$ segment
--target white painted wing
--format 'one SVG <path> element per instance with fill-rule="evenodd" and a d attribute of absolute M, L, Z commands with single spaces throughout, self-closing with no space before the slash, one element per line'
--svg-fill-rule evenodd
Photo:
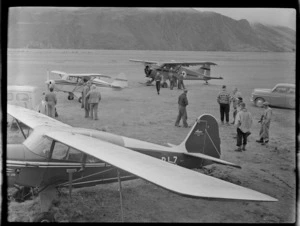
<path fill-rule="evenodd" d="M 185 196 L 211 198 L 263 201 L 277 201 L 277 199 L 253 190 L 246 188 L 237 185 L 184 168 L 131 150 L 120 146 L 83 135 L 57 131 L 58 132 L 50 132 L 45 134 L 46 136 L 99 159 L 116 167 L 126 171 L 166 189 Z"/>
<path fill-rule="evenodd" d="M 147 61 L 135 59 L 129 59 L 129 61 L 134 62 L 143 63 L 145 65 L 153 64 L 157 64 L 160 62 L 154 61 Z"/>
<path fill-rule="evenodd" d="M 32 110 L 17 106 L 8 104 L 7 107 L 7 113 L 13 117 L 20 121 L 29 127 L 33 129 L 38 126 L 45 125 L 63 127 L 72 127 L 70 126 L 52 118 L 45 115 Z"/>
<path fill-rule="evenodd" d="M 53 73 L 61 75 L 66 75 L 74 77 L 100 77 L 111 78 L 111 76 L 106 75 L 98 73 L 68 73 L 60 71 L 59 71 L 54 70 L 50 72 Z"/>

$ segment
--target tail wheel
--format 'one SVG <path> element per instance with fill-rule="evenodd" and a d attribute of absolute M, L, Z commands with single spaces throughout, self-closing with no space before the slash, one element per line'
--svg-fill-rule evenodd
<path fill-rule="evenodd" d="M 37 217 L 34 218 L 33 222 L 40 222 L 42 223 L 55 222 L 55 219 L 53 214 L 49 212 L 42 212 L 44 213 L 40 213 Z"/>
<path fill-rule="evenodd" d="M 255 101 L 255 105 L 258 107 L 262 107 L 264 102 L 266 101 L 262 98 L 257 98 Z"/>

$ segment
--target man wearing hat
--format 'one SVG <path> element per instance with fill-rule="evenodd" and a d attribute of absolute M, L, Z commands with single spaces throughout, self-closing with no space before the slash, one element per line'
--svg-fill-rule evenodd
<path fill-rule="evenodd" d="M 237 146 L 238 148 L 234 151 L 245 151 L 246 149 L 247 141 L 247 137 L 251 134 L 250 129 L 252 125 L 252 116 L 250 112 L 246 109 L 246 104 L 243 102 L 241 102 L 240 105 L 241 110 L 237 113 L 235 121 L 235 124 L 237 128 Z"/>
<path fill-rule="evenodd" d="M 87 93 L 85 97 L 85 101 L 88 101 L 90 108 L 91 118 L 95 120 L 98 120 L 98 114 L 97 116 L 98 110 L 98 105 L 101 99 L 101 95 L 99 90 L 97 90 L 97 88 L 95 84 L 94 83 L 91 87 L 91 90 Z"/>
<path fill-rule="evenodd" d="M 261 118 L 261 128 L 259 133 L 260 139 L 258 140 L 255 141 L 263 145 L 269 142 L 269 130 L 272 114 L 272 109 L 269 107 L 269 103 L 268 102 L 264 102 L 263 105 L 264 109 L 265 109 L 263 114 Z"/>
<path fill-rule="evenodd" d="M 184 128 L 188 128 L 187 119 L 187 115 L 186 106 L 188 105 L 187 92 L 188 92 L 185 88 L 184 91 L 179 97 L 178 100 L 178 108 L 179 110 L 177 118 L 175 124 L 175 126 L 180 127 L 179 124 L 182 117 L 182 119 Z"/>
<path fill-rule="evenodd" d="M 55 118 L 56 107 L 55 107 L 57 103 L 57 100 L 56 95 L 53 91 L 54 89 L 54 85 L 52 84 L 49 85 L 49 90 L 45 95 L 45 100 L 47 104 L 47 115 L 53 118 Z"/>
<path fill-rule="evenodd" d="M 218 94 L 217 99 L 218 104 L 219 102 L 220 108 L 220 113 L 221 123 L 224 124 L 224 114 L 226 117 L 226 122 L 228 126 L 229 124 L 229 117 L 230 105 L 231 97 L 230 93 L 226 90 L 226 85 L 223 85 L 222 87 L 222 91 Z"/>

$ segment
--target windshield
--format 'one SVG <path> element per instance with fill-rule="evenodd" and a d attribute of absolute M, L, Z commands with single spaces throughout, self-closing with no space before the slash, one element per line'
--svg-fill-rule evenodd
<path fill-rule="evenodd" d="M 23 144 L 30 150 L 34 153 L 40 156 L 47 158 L 49 153 L 50 153 L 51 142 L 53 142 L 50 139 L 45 136 L 42 136 L 40 132 L 36 131 L 33 131 L 29 137 L 25 140 Z"/>

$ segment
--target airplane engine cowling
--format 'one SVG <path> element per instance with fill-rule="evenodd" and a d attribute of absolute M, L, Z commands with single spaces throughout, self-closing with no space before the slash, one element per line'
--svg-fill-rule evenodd
<path fill-rule="evenodd" d="M 149 66 L 146 66 L 144 70 L 145 73 L 147 77 L 150 75 L 152 70 L 151 70 Z"/>

